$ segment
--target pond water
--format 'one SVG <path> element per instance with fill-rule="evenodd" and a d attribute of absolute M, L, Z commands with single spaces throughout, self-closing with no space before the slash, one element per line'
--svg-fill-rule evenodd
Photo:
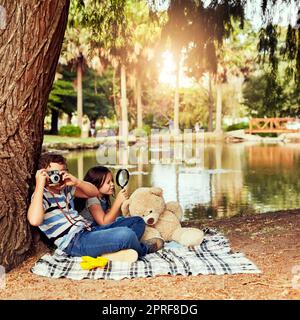
<path fill-rule="evenodd" d="M 237 143 L 235 144 L 203 144 L 202 162 L 195 164 L 182 161 L 178 163 L 170 161 L 157 161 L 153 163 L 140 163 L 128 167 L 130 174 L 129 191 L 133 192 L 138 187 L 160 186 L 164 191 L 164 197 L 166 201 L 179 201 L 184 210 L 184 220 L 200 220 L 210 218 L 219 218 L 237 215 L 249 215 L 285 209 L 300 208 L 300 144 L 265 144 Z M 66 155 L 70 172 L 82 179 L 89 168 L 98 164 L 97 150 L 92 151 L 71 152 Z M 152 159 L 155 152 L 161 152 L 160 148 L 152 149 Z M 115 174 L 118 167 L 112 166 L 111 170 Z"/>

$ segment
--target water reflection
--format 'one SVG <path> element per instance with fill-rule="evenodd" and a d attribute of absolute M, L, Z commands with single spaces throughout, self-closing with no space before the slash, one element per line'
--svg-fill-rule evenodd
<path fill-rule="evenodd" d="M 178 200 L 184 209 L 186 219 L 220 218 L 229 216 L 251 214 L 284 209 L 300 208 L 300 200 L 298 196 L 300 189 L 300 179 L 298 170 L 300 163 L 300 146 L 296 144 L 281 145 L 277 144 L 268 145 L 239 143 L 240 144 L 205 144 L 204 149 L 204 165 L 171 162 L 167 164 L 161 163 L 145 163 L 142 153 L 137 156 L 138 164 L 128 169 L 132 173 L 129 185 L 129 191 L 133 192 L 136 188 L 144 186 L 159 186 L 163 188 L 165 201 Z M 96 151 L 86 151 L 82 152 L 72 152 L 66 155 L 70 172 L 82 178 L 89 168 L 97 164 Z M 122 166 L 128 166 L 128 153 L 123 152 Z M 149 150 L 149 155 L 153 154 L 156 150 Z M 117 168 L 112 168 L 112 173 L 116 173 Z M 154 155 L 158 160 L 160 156 Z"/>

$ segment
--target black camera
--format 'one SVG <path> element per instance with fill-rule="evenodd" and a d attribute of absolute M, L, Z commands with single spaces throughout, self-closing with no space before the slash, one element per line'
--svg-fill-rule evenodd
<path fill-rule="evenodd" d="M 49 177 L 49 185 L 57 185 L 61 183 L 62 181 L 62 175 L 59 170 L 52 170 L 47 172 Z"/>

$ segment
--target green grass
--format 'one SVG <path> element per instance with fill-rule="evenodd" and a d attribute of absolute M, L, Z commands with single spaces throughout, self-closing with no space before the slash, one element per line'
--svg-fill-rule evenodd
<path fill-rule="evenodd" d="M 95 142 L 96 140 L 96 139 L 91 137 L 87 138 L 73 137 L 64 136 L 52 135 L 44 135 L 44 143 L 88 143 Z"/>
<path fill-rule="evenodd" d="M 85 144 L 93 143 L 97 141 L 99 142 L 102 139 L 108 140 L 116 138 L 111 136 L 107 137 L 102 137 L 97 140 L 94 138 L 89 137 L 89 138 L 72 137 L 55 135 L 44 135 L 44 139 L 43 143 L 45 144 L 50 143 L 52 144 L 57 143 L 66 143 L 70 144 L 74 143 Z M 221 141 L 224 138 L 222 134 L 216 134 L 213 132 L 205 132 L 203 136 L 204 140 L 207 142 Z"/>

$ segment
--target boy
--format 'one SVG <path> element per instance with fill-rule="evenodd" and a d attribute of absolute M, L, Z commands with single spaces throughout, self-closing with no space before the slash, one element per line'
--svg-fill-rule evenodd
<path fill-rule="evenodd" d="M 65 158 L 58 154 L 50 153 L 46 153 L 41 156 L 36 175 L 36 186 L 28 212 L 28 219 L 31 225 L 39 227 L 42 232 L 60 249 L 71 255 L 80 256 L 87 255 L 95 257 L 100 255 L 112 260 L 132 262 L 137 261 L 138 255 L 143 256 L 149 251 L 146 245 L 138 241 L 142 234 L 137 235 L 134 231 L 137 225 L 143 233 L 145 228 L 143 219 L 134 220 L 132 226 L 127 226 L 110 229 L 110 225 L 102 226 L 97 226 L 89 222 L 79 215 L 75 209 L 73 204 L 74 196 L 83 198 L 98 197 L 99 190 L 92 184 L 88 182 L 79 180 L 68 172 Z M 109 244 L 101 241 L 102 234 L 113 231 L 113 235 Z M 107 252 L 113 252 L 108 255 Z"/>

